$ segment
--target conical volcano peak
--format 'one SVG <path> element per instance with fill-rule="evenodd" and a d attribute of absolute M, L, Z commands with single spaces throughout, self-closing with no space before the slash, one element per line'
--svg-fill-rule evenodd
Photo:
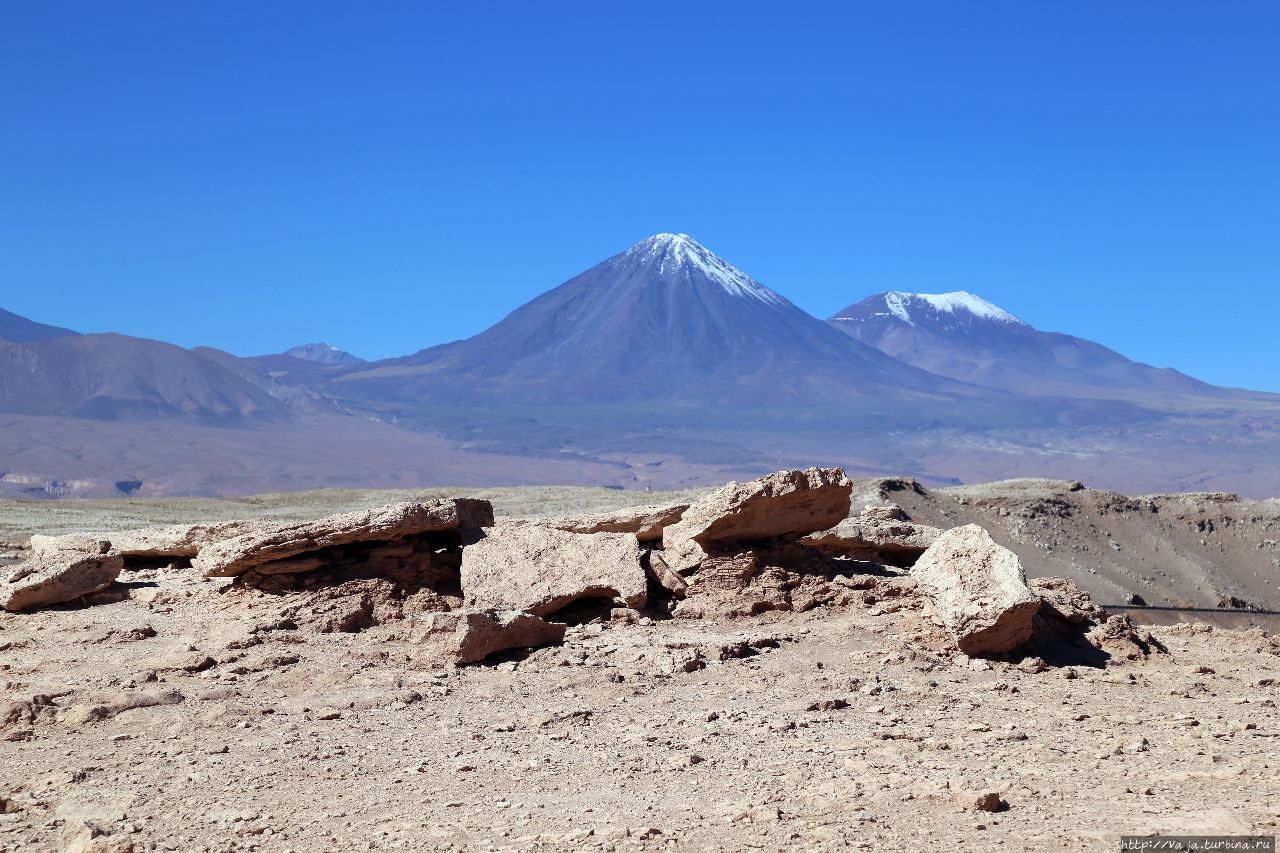
<path fill-rule="evenodd" d="M 749 298 L 776 305 L 789 304 L 783 297 L 753 279 L 740 269 L 727 262 L 686 234 L 664 232 L 643 240 L 624 253 L 622 257 L 643 264 L 654 264 L 659 275 L 683 275 L 691 280 L 696 277 L 708 280 L 731 295 Z"/>

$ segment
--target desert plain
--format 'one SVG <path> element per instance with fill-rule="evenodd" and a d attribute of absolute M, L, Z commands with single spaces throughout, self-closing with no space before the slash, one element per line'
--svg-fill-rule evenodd
<path fill-rule="evenodd" d="M 562 641 L 504 649 L 474 661 L 422 646 L 416 626 L 441 616 L 336 570 L 208 576 L 188 560 L 136 560 L 99 591 L 35 609 L 0 613 L 0 850 L 114 851 L 1019 849 L 1117 850 L 1121 834 L 1275 834 L 1280 812 L 1275 618 L 1280 504 L 1220 494 L 1126 497 L 1065 481 L 1025 481 L 932 490 L 906 479 L 874 478 L 848 484 L 848 522 L 944 531 L 975 523 L 1018 559 L 1039 605 L 1033 637 L 1010 651 L 966 653 L 936 599 L 913 574 L 920 551 L 814 552 L 797 531 L 722 558 L 709 548 L 679 596 L 650 582 L 646 600 L 613 601 L 597 587 L 578 604 L 536 617 L 561 624 Z M 380 492 L 333 491 L 227 500 L 190 499 L 1 503 L 0 560 L 16 565 L 32 557 L 30 537 L 91 533 L 102 539 L 136 528 L 256 519 L 284 527 L 371 508 L 463 498 L 490 501 L 497 530 L 542 530 L 550 521 L 648 506 L 703 505 L 719 492 L 648 493 L 577 487 Z M 440 593 L 454 610 L 472 605 L 464 564 L 461 589 Z M 649 541 L 645 559 L 677 551 Z"/>

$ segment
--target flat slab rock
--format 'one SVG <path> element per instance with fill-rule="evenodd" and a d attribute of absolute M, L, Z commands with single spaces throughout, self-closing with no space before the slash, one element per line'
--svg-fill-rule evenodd
<path fill-rule="evenodd" d="M 799 541 L 831 555 L 870 560 L 884 564 L 906 567 L 912 565 L 943 533 L 939 528 L 914 523 L 901 517 L 901 510 L 896 507 L 869 507 L 858 516 L 843 520 L 833 528 L 804 536 Z"/>
<path fill-rule="evenodd" d="M 660 542 L 665 528 L 679 521 L 688 508 L 688 503 L 675 505 L 630 507 L 608 512 L 560 519 L 537 520 L 542 524 L 570 532 L 586 534 L 601 533 L 632 533 L 643 543 Z"/>
<path fill-rule="evenodd" d="M 32 551 L 83 549 L 92 545 L 93 541 L 110 540 L 112 553 L 124 556 L 189 558 L 196 556 L 200 549 L 208 543 L 237 536 L 250 531 L 259 522 L 247 521 L 230 521 L 215 524 L 201 525 L 179 525 L 145 528 L 86 536 L 81 534 L 54 536 L 35 535 L 30 538 Z"/>
<path fill-rule="evenodd" d="M 462 554 L 461 583 L 468 606 L 522 611 L 538 615 L 549 615 L 583 598 L 612 598 L 631 608 L 642 608 L 647 601 L 647 577 L 641 561 L 644 552 L 635 535 L 615 533 L 579 534 L 538 523 L 513 521 L 487 527 L 469 538 Z"/>
<path fill-rule="evenodd" d="M 466 664 L 480 662 L 490 655 L 505 650 L 546 646 L 563 642 L 567 625 L 547 622 L 537 616 L 521 612 L 490 610 L 460 610 L 448 612 L 423 614 L 415 618 L 409 634 L 413 660 L 425 666 L 438 666 L 450 663 Z"/>
<path fill-rule="evenodd" d="M 1034 618 L 1040 607 L 1040 600 L 1028 585 L 1022 565 L 1016 554 L 1000 545 L 980 526 L 971 524 L 945 531 L 914 565 L 911 575 L 947 629 L 954 635 L 961 651 L 969 655 L 998 654 L 1009 651 L 1031 638 Z"/>
<path fill-rule="evenodd" d="M 395 540 L 422 533 L 479 528 L 493 523 L 492 506 L 487 500 L 457 499 L 417 503 L 400 503 L 369 510 L 339 514 L 315 521 L 285 524 L 266 521 L 245 522 L 250 526 L 248 531 L 229 539 L 211 543 L 201 548 L 192 565 L 208 577 L 237 576 L 255 567 L 278 560 L 284 560 L 326 548 L 356 542 Z"/>
<path fill-rule="evenodd" d="M 689 506 L 678 523 L 664 528 L 663 539 L 665 561 L 676 571 L 690 570 L 708 556 L 714 543 L 762 541 L 789 535 L 801 535 L 832 528 L 849 515 L 852 484 L 840 468 L 811 468 L 777 472 L 747 483 L 732 482 Z"/>
<path fill-rule="evenodd" d="M 123 569 L 123 557 L 110 551 L 111 543 L 105 540 L 90 542 L 81 537 L 72 548 L 43 548 L 15 568 L 0 586 L 0 607 L 12 611 L 31 610 L 73 600 L 81 596 L 103 590 L 112 584 Z"/>

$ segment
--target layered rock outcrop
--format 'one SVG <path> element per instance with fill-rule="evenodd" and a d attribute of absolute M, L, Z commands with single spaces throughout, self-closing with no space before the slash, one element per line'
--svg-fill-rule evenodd
<path fill-rule="evenodd" d="M 801 535 L 831 528 L 848 516 L 852 484 L 839 468 L 812 468 L 804 470 L 781 471 L 747 483 L 731 483 L 689 506 L 678 522 L 665 528 L 662 537 L 665 561 L 676 571 L 683 572 L 694 568 L 713 553 L 726 554 L 738 543 L 767 542 L 784 536 Z"/>
<path fill-rule="evenodd" d="M 123 558 L 112 551 L 110 541 L 78 537 L 56 544 L 46 543 L 38 549 L 33 549 L 32 556 L 15 568 L 0 586 L 0 607 L 12 611 L 31 610 L 71 601 L 109 587 L 117 578 L 124 566 Z"/>
<path fill-rule="evenodd" d="M 193 562 L 194 567 L 209 577 L 233 577 L 263 565 L 321 551 L 332 547 L 364 542 L 392 542 L 427 533 L 456 532 L 493 524 L 492 507 L 488 501 L 468 499 L 434 501 L 429 503 L 401 503 L 370 510 L 341 514 L 311 522 L 284 524 L 265 521 L 251 523 L 247 532 L 202 548 Z"/>
<path fill-rule="evenodd" d="M 896 506 L 867 507 L 859 516 L 847 518 L 830 529 L 804 536 L 798 541 L 830 555 L 869 561 L 900 567 L 909 567 L 943 534 L 939 528 L 914 523 L 905 518 L 902 509 Z"/>

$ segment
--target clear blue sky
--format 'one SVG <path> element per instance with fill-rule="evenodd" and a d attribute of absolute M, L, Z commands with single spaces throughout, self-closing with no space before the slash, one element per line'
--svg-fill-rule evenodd
<path fill-rule="evenodd" d="M 820 317 L 878 290 L 972 290 L 1040 326 L 1097 340 L 1147 362 L 1175 366 L 1214 382 L 1280 390 L 1280 2 L 1121 2 L 629 3 L 168 2 L 5 0 L 0 14 L 0 306 L 48 323 L 219 346 L 244 356 L 322 338 L 369 358 L 396 355 L 476 333 L 528 299 L 655 231 L 684 231 Z"/>

